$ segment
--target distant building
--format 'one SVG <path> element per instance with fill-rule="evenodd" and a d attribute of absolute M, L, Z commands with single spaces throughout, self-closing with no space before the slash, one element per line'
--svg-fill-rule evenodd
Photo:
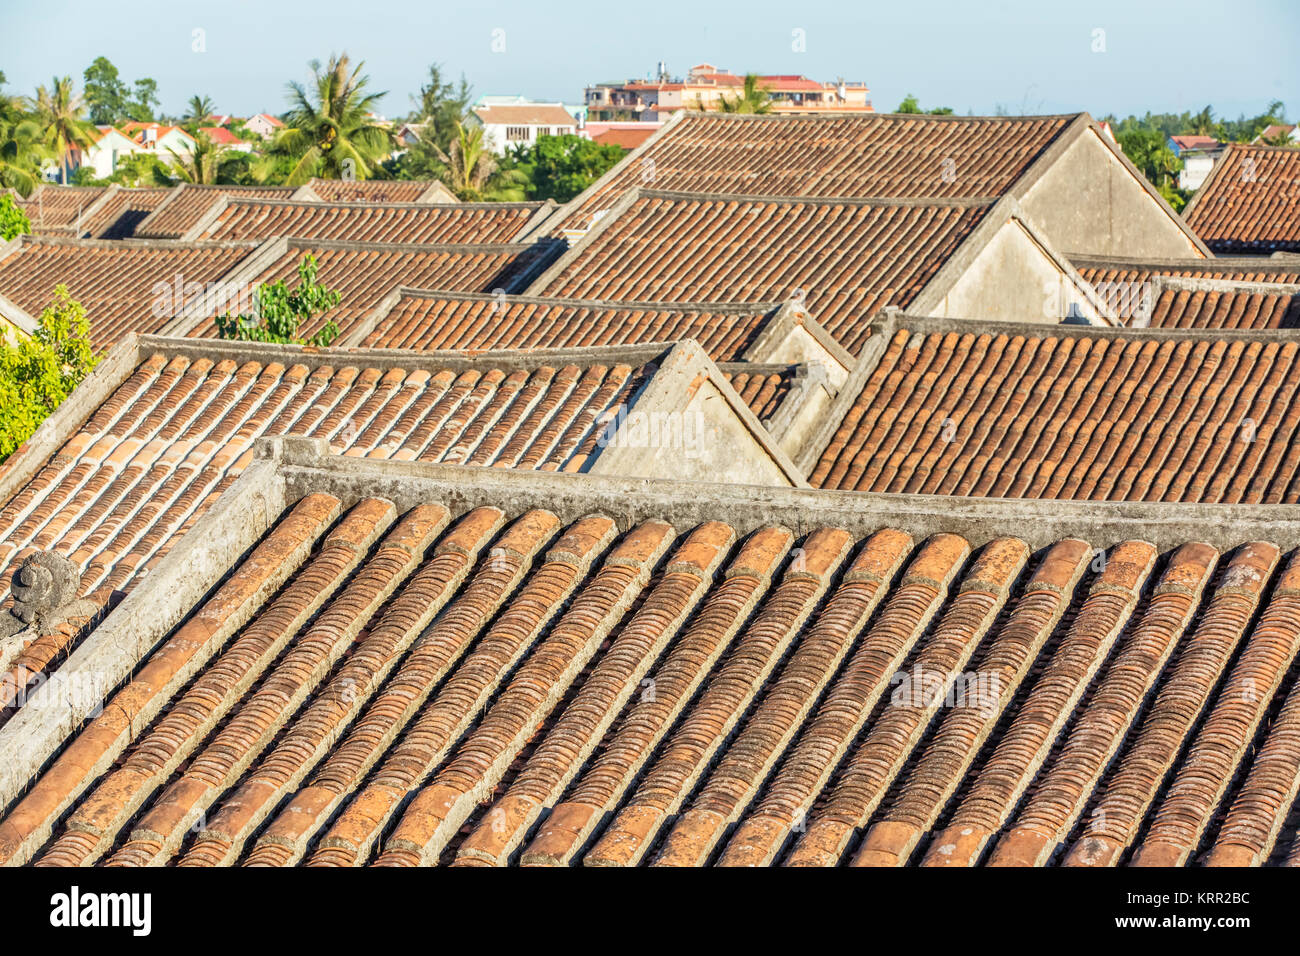
<path fill-rule="evenodd" d="M 283 123 L 271 114 L 259 113 L 249 118 L 244 124 L 246 129 L 260 136 L 268 138 L 284 127 Z"/>
<path fill-rule="evenodd" d="M 111 126 L 97 126 L 97 133 L 94 145 L 83 151 L 77 150 L 73 159 L 73 167 L 90 167 L 94 172 L 95 177 L 101 179 L 109 177 L 115 173 L 119 162 L 127 156 L 144 151 L 143 147 L 121 131 Z"/>
<path fill-rule="evenodd" d="M 1169 137 L 1168 144 L 1176 156 L 1183 160 L 1184 166 L 1179 175 L 1179 188 L 1185 190 L 1198 190 L 1223 152 L 1224 145 L 1213 137 L 1204 135 L 1177 135 Z"/>
<path fill-rule="evenodd" d="M 1287 141 L 1294 144 L 1300 142 L 1300 127 L 1289 124 L 1274 124 L 1265 128 L 1253 142 L 1255 144 L 1266 144 L 1276 140 L 1280 136 L 1284 136 Z"/>
<path fill-rule="evenodd" d="M 722 99 L 738 96 L 744 86 L 744 76 L 733 74 L 707 63 L 693 66 L 685 79 L 670 77 L 662 61 L 654 78 L 629 80 L 625 83 L 600 83 L 585 89 L 588 122 L 617 121 L 661 122 L 680 110 L 715 110 L 720 108 Z M 759 83 L 771 97 L 773 113 L 868 112 L 873 110 L 867 85 L 862 82 L 819 82 L 800 75 L 758 75 Z"/>
<path fill-rule="evenodd" d="M 166 125 L 155 122 L 143 122 L 131 121 L 121 127 L 122 131 L 138 144 L 144 151 L 153 153 L 167 160 L 171 153 L 182 155 L 192 152 L 196 144 L 195 139 L 179 126 Z"/>
<path fill-rule="evenodd" d="M 663 126 L 662 122 L 640 122 L 636 121 L 612 122 L 588 122 L 583 131 L 586 136 L 595 142 L 603 145 L 610 144 L 619 146 L 625 149 L 634 149 L 641 145 Z"/>
<path fill-rule="evenodd" d="M 228 129 L 222 126 L 215 126 L 211 127 L 201 127 L 200 132 L 204 133 L 215 145 L 242 152 L 249 153 L 253 152 L 253 145 L 240 139 Z"/>
<path fill-rule="evenodd" d="M 579 129 L 578 122 L 562 104 L 524 102 L 494 103 L 492 98 L 485 97 L 471 109 L 471 121 L 483 126 L 485 145 L 494 153 L 502 155 L 512 146 L 533 144 L 542 135 L 576 135 Z"/>

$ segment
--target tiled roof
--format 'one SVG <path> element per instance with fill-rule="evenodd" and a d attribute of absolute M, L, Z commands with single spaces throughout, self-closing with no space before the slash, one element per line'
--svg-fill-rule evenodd
<path fill-rule="evenodd" d="M 228 196 L 270 199 L 288 199 L 296 190 L 292 187 L 246 186 L 207 186 L 186 183 L 176 187 L 172 195 L 137 226 L 136 236 L 156 239 L 178 239 L 185 235 L 213 206 Z"/>
<path fill-rule="evenodd" d="M 776 307 L 640 302 L 606 303 L 580 300 L 450 293 L 402 289 L 400 297 L 360 343 L 375 348 L 432 349 L 557 348 L 696 339 L 716 361 L 737 361 Z"/>
<path fill-rule="evenodd" d="M 1172 260 L 1157 264 L 1113 259 L 1072 259 L 1084 281 L 1088 282 L 1126 324 L 1163 328 L 1290 328 L 1300 326 L 1300 269 L 1275 259 L 1228 259 Z"/>
<path fill-rule="evenodd" d="M 577 126 L 575 118 L 560 104 L 522 104 L 518 105 L 502 104 L 474 107 L 472 111 L 478 119 L 487 124 L 537 125 L 567 127 Z"/>
<path fill-rule="evenodd" d="M 861 363 L 856 381 L 846 383 L 844 415 L 808 480 L 816 487 L 844 490 L 1008 497 L 1151 501 L 1272 503 L 1300 501 L 1300 336 L 1287 332 L 1259 333 L 1098 330 L 938 320 L 901 316 L 880 322 L 874 354 Z"/>
<path fill-rule="evenodd" d="M 119 187 L 106 194 L 81 221 L 82 236 L 94 239 L 126 239 L 134 237 L 136 227 L 141 221 L 166 200 L 174 189 L 165 187 L 155 188 L 123 188 Z"/>
<path fill-rule="evenodd" d="M 631 402 L 670 348 L 529 353 L 495 352 L 486 357 L 442 353 L 393 357 L 391 353 L 304 351 L 295 348 L 143 339 L 137 365 L 128 365 L 60 440 L 49 459 L 25 466 L 16 454 L 1 471 L 30 467 L 0 511 L 0 577 L 8 582 L 12 568 L 33 549 L 59 551 L 84 570 L 83 592 L 106 599 L 144 575 L 252 460 L 252 442 L 261 435 L 298 435 L 326 437 L 338 452 L 350 455 L 548 470 L 580 470 L 596 456 L 598 436 L 612 408 Z M 34 674 L 67 650 L 55 640 L 31 645 L 18 663 Z"/>
<path fill-rule="evenodd" d="M 312 178 L 305 186 L 323 201 L 332 202 L 384 202 L 393 203 L 417 202 L 431 192 L 441 193 L 436 182 L 415 180 L 356 180 L 350 181 L 316 178 Z"/>
<path fill-rule="evenodd" d="M 126 628 L 146 614 L 168 614 L 168 632 L 132 666 L 129 680 L 86 725 L 71 732 L 34 712 L 23 728 L 62 745 L 0 817 L 0 860 L 41 865 L 582 865 L 920 865 L 1276 863 L 1299 845 L 1287 819 L 1300 760 L 1295 656 L 1300 646 L 1300 561 L 1294 508 L 1280 521 L 1240 508 L 1201 543 L 1174 511 L 1029 513 L 1003 502 L 895 501 L 787 491 L 756 512 L 746 488 L 502 474 L 494 487 L 476 487 L 463 470 L 305 458 L 252 484 L 253 472 L 222 502 L 230 519 L 268 509 L 256 545 L 180 603 L 162 591 L 118 607 L 101 628 Z M 1283 548 L 1258 535 L 1286 534 Z"/>
<path fill-rule="evenodd" d="M 1038 156 L 1066 129 L 1076 116 L 977 118 L 864 113 L 826 116 L 736 116 L 688 113 L 683 115 L 574 202 L 573 215 L 562 222 L 566 227 L 586 228 L 595 212 L 611 207 L 625 191 L 651 184 L 655 189 L 774 196 L 954 198 L 994 197 L 1004 194 Z"/>
<path fill-rule="evenodd" d="M 47 231 L 58 233 L 64 232 L 71 233 L 79 217 L 106 192 L 106 187 L 85 187 L 42 184 L 27 199 L 19 201 L 19 205 L 24 209 L 36 233 Z"/>
<path fill-rule="evenodd" d="M 551 242 L 524 244 L 427 244 L 354 243 L 292 239 L 268 241 L 230 281 L 250 288 L 284 279 L 291 287 L 297 284 L 297 269 L 306 254 L 316 257 L 318 282 L 340 293 L 340 304 L 299 331 L 301 338 L 312 335 L 330 321 L 336 322 L 344 339 L 365 327 L 387 297 L 403 284 L 457 291 L 517 291 L 561 251 Z M 215 312 L 199 307 L 204 313 L 185 334 L 216 338 Z"/>
<path fill-rule="evenodd" d="M 199 298 L 196 289 L 223 277 L 256 248 L 254 243 L 161 243 L 126 240 L 103 241 L 24 237 L 17 249 L 0 260 L 0 294 L 35 318 L 52 302 L 55 287 L 62 283 L 87 310 L 92 340 L 97 347 L 110 345 L 129 332 L 156 333 L 175 321 L 185 302 Z"/>
<path fill-rule="evenodd" d="M 230 199 L 214 209 L 190 231 L 189 239 L 265 239 L 283 236 L 363 242 L 423 243 L 506 242 L 514 240 L 537 217 L 554 207 L 548 203 L 458 203 L 454 204 L 365 202 L 311 202 L 253 199 Z"/>
<path fill-rule="evenodd" d="M 905 309 L 991 208 L 988 202 L 768 199 L 738 196 L 701 196 L 640 190 L 628 196 L 626 207 L 614 212 L 528 290 L 529 294 L 601 299 L 735 302 L 780 301 L 802 294 L 810 310 L 845 348 L 857 355 L 868 333 L 866 320 L 889 304 Z"/>
<path fill-rule="evenodd" d="M 1300 252 L 1300 148 L 1234 145 L 1229 146 L 1184 213 L 1187 222 L 1214 252 L 1221 254 L 1264 253 L 1279 251 Z"/>

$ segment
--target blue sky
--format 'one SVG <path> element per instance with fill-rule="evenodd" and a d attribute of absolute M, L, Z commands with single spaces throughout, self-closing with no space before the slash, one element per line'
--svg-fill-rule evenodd
<path fill-rule="evenodd" d="M 1096 114 L 1196 110 L 1210 102 L 1221 115 L 1258 114 L 1271 99 L 1286 101 L 1290 118 L 1300 117 L 1300 3 L 1295 0 L 1089 0 L 1012 0 L 821 3 L 661 1 L 657 3 L 416 0 L 226 0 L 222 3 L 134 0 L 123 3 L 0 0 L 0 66 L 11 90 L 29 93 L 56 73 L 76 76 L 99 54 L 110 58 L 128 81 L 147 75 L 158 80 L 164 109 L 177 114 L 195 92 L 211 96 L 220 111 L 238 114 L 283 110 L 285 82 L 306 77 L 308 60 L 344 50 L 365 60 L 375 88 L 390 91 L 381 106 L 389 116 L 405 113 L 431 62 L 441 62 L 453 77 L 464 72 L 478 94 L 520 93 L 540 99 L 579 102 L 584 84 L 645 74 L 663 59 L 674 74 L 704 60 L 736 72 L 801 73 L 817 79 L 843 78 L 868 82 L 876 109 L 892 109 L 910 91 L 926 106 L 949 105 L 959 113 L 1087 111 Z M 795 51 L 795 30 L 803 30 L 805 51 Z M 204 52 L 196 52 L 195 30 L 202 30 Z"/>

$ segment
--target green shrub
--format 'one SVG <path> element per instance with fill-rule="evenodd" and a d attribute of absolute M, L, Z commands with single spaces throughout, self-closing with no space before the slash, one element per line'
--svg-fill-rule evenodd
<path fill-rule="evenodd" d="M 41 315 L 38 327 L 32 336 L 11 341 L 8 336 L 0 337 L 0 462 L 29 438 L 98 363 L 88 336 L 88 323 L 85 309 L 70 296 L 65 286 L 58 285 L 52 304 Z"/>

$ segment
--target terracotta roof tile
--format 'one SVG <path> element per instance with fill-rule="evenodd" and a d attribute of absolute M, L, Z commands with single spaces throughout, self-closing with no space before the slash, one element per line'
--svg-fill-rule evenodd
<path fill-rule="evenodd" d="M 74 231 L 79 218 L 98 200 L 106 193 L 107 187 L 98 186 L 87 187 L 41 184 L 29 197 L 17 201 L 27 214 L 35 233 L 70 234 Z"/>
<path fill-rule="evenodd" d="M 660 302 L 611 302 L 445 293 L 403 289 L 400 298 L 360 343 L 373 348 L 429 349 L 560 348 L 696 339 L 716 361 L 737 361 L 775 308 Z"/>
<path fill-rule="evenodd" d="M 0 293 L 35 318 L 51 303 L 56 285 L 65 284 L 72 296 L 87 309 L 92 341 L 98 347 L 112 345 L 127 333 L 154 333 L 162 330 L 175 320 L 186 302 L 196 300 L 204 287 L 227 274 L 256 248 L 253 243 L 151 243 L 119 240 L 109 241 L 25 237 L 17 250 L 0 260 Z"/>
<path fill-rule="evenodd" d="M 1300 461 L 1295 450 L 1300 408 L 1296 390 L 1300 342 L 1288 336 L 1266 341 L 1230 333 L 1102 332 L 1059 327 L 1046 333 L 1032 327 L 989 323 L 970 330 L 903 317 L 853 389 L 859 391 L 808 479 L 814 486 L 845 490 L 1011 497 L 1107 500 L 1274 503 L 1300 501 Z"/>
<path fill-rule="evenodd" d="M 796 491 L 771 514 L 821 517 L 798 536 L 720 486 L 665 483 L 623 503 L 625 524 L 599 512 L 613 488 L 543 481 L 511 493 L 469 488 L 455 471 L 404 472 L 406 508 L 358 489 L 397 486 L 392 465 L 346 470 L 318 458 L 298 463 L 291 495 L 255 546 L 174 627 L 0 817 L 0 859 L 42 865 L 697 865 L 1256 864 L 1285 860 L 1294 839 L 1285 822 L 1296 787 L 1295 661 L 1300 648 L 1300 555 L 1252 537 L 1222 548 L 1191 541 L 1163 547 L 1119 531 L 1142 529 L 1146 516 L 1073 512 L 1110 545 L 1047 533 L 1040 548 L 1011 533 L 974 543 L 972 528 L 1028 526 L 1035 520 L 998 502 L 962 520 L 949 500 L 931 502 L 926 519 L 963 530 L 915 535 L 881 516 L 903 516 L 888 503 Z M 1260 511 L 1237 511 L 1245 529 L 1280 529 L 1295 548 L 1294 508 L 1281 523 Z M 731 517 L 680 520 L 714 508 Z M 1176 513 L 1149 516 L 1152 531 Z"/>
<path fill-rule="evenodd" d="M 496 243 L 514 240 L 547 204 L 541 203 L 470 203 L 444 204 L 405 202 L 401 204 L 375 201 L 342 203 L 254 199 L 230 199 L 223 208 L 214 209 L 215 219 L 208 219 L 191 230 L 195 239 L 265 239 L 283 236 L 359 242 L 422 243 Z"/>
<path fill-rule="evenodd" d="M 135 236 L 154 239 L 181 239 L 216 204 L 226 197 L 244 197 L 270 199 L 288 199 L 295 191 L 294 187 L 199 185 L 186 183 L 175 188 L 170 196 L 151 213 L 137 224 Z"/>
<path fill-rule="evenodd" d="M 983 198 L 1003 195 L 1039 155 L 1066 129 L 1074 116 L 979 118 L 862 114 L 823 116 L 726 116 L 710 113 L 685 114 L 576 201 L 572 212 L 561 219 L 566 228 L 587 228 L 597 212 L 611 208 L 624 193 L 637 186 L 700 193 L 739 193 L 766 196 L 936 198 Z M 951 159 L 962 175 L 945 177 L 942 159 Z"/>
<path fill-rule="evenodd" d="M 320 199 L 327 202 L 372 202 L 399 203 L 418 202 L 434 185 L 431 181 L 409 180 L 355 180 L 351 181 L 317 178 L 313 178 L 305 185 Z"/>
<path fill-rule="evenodd" d="M 1186 221 L 1216 254 L 1300 252 L 1300 148 L 1231 144 L 1227 148 L 1185 212 Z"/>
<path fill-rule="evenodd" d="M 226 354 L 154 353 L 143 360 L 0 509 L 0 568 L 13 567 L 33 550 L 58 550 L 83 569 L 83 593 L 122 591 L 145 575 L 251 461 L 253 441 L 261 435 L 310 435 L 327 437 L 341 453 L 356 456 L 560 471 L 589 456 L 611 410 L 628 401 L 658 366 L 644 358 L 632 366 L 594 352 L 582 366 L 545 356 L 504 367 L 446 353 L 384 369 L 354 363 L 349 353 L 286 351 L 283 362 L 262 348 L 258 360 L 234 360 Z M 14 666 L 36 672 L 66 648 L 75 635 L 49 645 L 32 645 Z"/>
<path fill-rule="evenodd" d="M 869 316 L 889 305 L 905 308 L 988 212 L 989 203 L 845 201 L 692 196 L 644 191 L 623 212 L 584 239 L 553 271 L 529 287 L 528 294 L 614 300 L 661 300 L 731 302 L 781 301 L 802 295 L 809 309 L 845 348 L 857 355 L 867 337 Z"/>
<path fill-rule="evenodd" d="M 1224 259 L 1146 263 L 1136 261 L 1075 259 L 1075 263 L 1082 277 L 1127 325 L 1161 328 L 1300 328 L 1300 268 L 1275 259 Z M 1279 283 L 1288 287 L 1274 292 L 1267 287 Z"/>
<path fill-rule="evenodd" d="M 340 304 L 299 331 L 300 338 L 312 335 L 330 321 L 338 323 L 341 338 L 362 332 L 387 295 L 404 285 L 472 292 L 516 292 L 559 253 L 559 247 L 550 241 L 525 244 L 431 244 L 351 243 L 326 240 L 301 240 L 294 238 L 266 248 L 279 250 L 268 263 L 259 254 L 257 267 L 230 280 L 247 289 L 284 279 L 291 288 L 297 284 L 299 264 L 307 254 L 316 257 L 318 282 L 340 293 Z M 187 334 L 202 337 L 217 337 L 215 315 L 199 318 Z"/>

